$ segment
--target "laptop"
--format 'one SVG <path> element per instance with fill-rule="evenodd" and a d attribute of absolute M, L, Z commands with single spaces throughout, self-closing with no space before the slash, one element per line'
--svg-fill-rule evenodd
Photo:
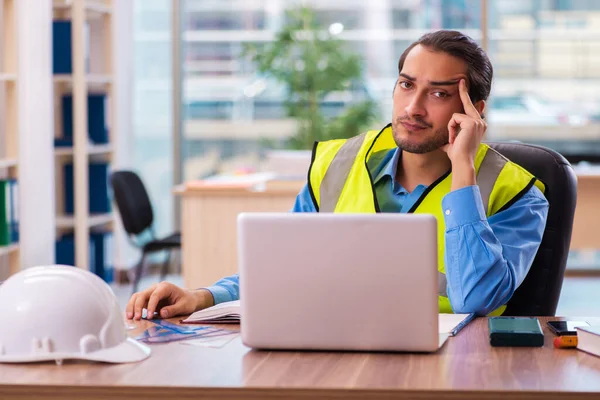
<path fill-rule="evenodd" d="M 238 216 L 238 248 L 242 320 L 241 327 L 242 341 L 249 347 L 260 349 L 370 351 L 433 352 L 440 348 L 448 335 L 438 333 L 437 221 L 433 215 L 417 214 L 250 213 L 243 213 Z"/>

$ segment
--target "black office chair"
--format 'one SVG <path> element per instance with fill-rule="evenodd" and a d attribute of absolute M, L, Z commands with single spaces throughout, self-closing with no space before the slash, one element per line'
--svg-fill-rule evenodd
<path fill-rule="evenodd" d="M 562 155 L 545 147 L 521 143 L 487 143 L 493 148 L 512 161 L 522 166 L 544 183 L 546 187 L 546 197 L 549 203 L 549 210 L 547 222 L 541 244 L 528 275 L 508 303 L 504 315 L 515 316 L 554 316 L 561 291 L 570 245 L 577 194 L 577 181 L 574 171 L 569 163 Z"/>
<path fill-rule="evenodd" d="M 133 283 L 133 292 L 136 292 L 142 273 L 147 254 L 167 251 L 167 258 L 162 267 L 160 279 L 163 281 L 168 271 L 172 249 L 181 249 L 181 238 L 180 233 L 176 232 L 166 237 L 160 239 L 156 239 L 153 229 L 153 212 L 150 200 L 144 185 L 138 175 L 131 171 L 115 171 L 111 176 L 111 183 L 116 204 L 120 213 L 124 228 L 133 244 L 142 250 L 141 258 L 135 268 L 135 275 Z M 140 237 L 142 233 L 150 235 L 149 240 L 141 242 Z"/>

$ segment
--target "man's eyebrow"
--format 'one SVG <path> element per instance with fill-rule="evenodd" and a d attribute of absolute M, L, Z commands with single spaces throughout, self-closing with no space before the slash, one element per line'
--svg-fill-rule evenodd
<path fill-rule="evenodd" d="M 456 80 L 442 81 L 429 81 L 429 84 L 432 86 L 449 86 L 458 84 L 460 81 L 460 79 L 454 79 Z"/>
<path fill-rule="evenodd" d="M 434 86 L 450 86 L 458 84 L 460 81 L 460 79 L 453 79 L 455 80 L 441 81 L 429 81 L 429 85 Z M 408 75 L 404 73 L 400 73 L 399 76 L 404 78 L 410 81 L 416 81 L 416 78 Z"/>

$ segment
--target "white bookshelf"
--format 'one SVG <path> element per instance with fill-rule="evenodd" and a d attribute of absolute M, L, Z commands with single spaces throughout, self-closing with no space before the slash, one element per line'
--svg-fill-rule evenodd
<path fill-rule="evenodd" d="M 91 14 L 98 14 L 103 15 L 112 14 L 112 9 L 111 5 L 108 1 L 96 0 L 83 0 L 83 6 L 85 11 Z M 53 4 L 55 10 L 60 11 L 69 11 L 72 6 L 74 2 L 79 0 L 55 0 Z"/>
<path fill-rule="evenodd" d="M 4 246 L 0 246 L 0 256 L 4 256 L 8 255 L 10 256 L 19 252 L 19 248 L 18 244 L 11 244 L 13 245 Z"/>
<path fill-rule="evenodd" d="M 16 74 L 10 73 L 1 73 L 0 76 L 0 82 L 12 82 L 16 81 Z"/>
<path fill-rule="evenodd" d="M 84 78 L 86 84 L 91 85 L 106 85 L 112 83 L 112 75 L 96 74 L 87 74 Z M 68 84 L 72 85 L 74 81 L 74 77 L 72 75 L 60 74 L 56 74 L 54 77 L 54 83 L 61 83 Z"/>
<path fill-rule="evenodd" d="M 88 228 L 92 228 L 111 224 L 113 221 L 113 213 L 107 213 L 105 214 L 89 214 L 87 220 Z M 74 216 L 68 215 L 60 215 L 56 217 L 56 222 L 57 228 L 62 229 L 73 229 L 76 225 L 76 220 Z"/>
<path fill-rule="evenodd" d="M 4 170 L 12 168 L 17 166 L 18 164 L 18 160 L 16 159 L 0 159 L 0 169 L 4 169 Z"/>
<path fill-rule="evenodd" d="M 110 155 L 113 151 L 113 144 L 101 144 L 99 145 L 89 145 L 87 151 L 89 156 L 96 155 Z M 74 154 L 74 147 L 57 147 L 55 150 L 55 156 L 72 157 Z"/>
<path fill-rule="evenodd" d="M 73 147 L 55 147 L 56 227 L 57 235 L 74 231 L 75 241 L 75 263 L 78 267 L 90 269 L 89 245 L 90 229 L 98 227 L 113 229 L 114 213 L 100 214 L 90 214 L 88 189 L 89 185 L 88 166 L 90 161 L 101 160 L 109 163 L 109 172 L 113 157 L 115 132 L 113 86 L 113 0 L 74 0 L 64 1 L 54 0 L 53 7 L 55 20 L 70 20 L 71 26 L 72 74 L 57 74 L 53 76 L 54 98 L 55 137 L 62 137 L 62 97 L 69 93 L 73 98 Z M 106 121 L 109 131 L 109 144 L 90 144 L 88 130 L 88 95 L 92 93 L 104 93 L 107 98 Z M 64 191 L 63 166 L 67 163 L 73 163 L 74 214 L 64 215 Z M 89 57 L 89 65 L 86 65 L 86 53 Z"/>
<path fill-rule="evenodd" d="M 0 0 L 0 32 L 1 36 L 0 61 L 0 180 L 10 180 L 15 179 L 19 182 L 19 109 L 17 88 L 18 76 L 18 50 L 17 11 L 18 7 L 17 0 Z M 20 259 L 19 242 L 0 244 L 0 281 L 19 270 L 21 266 Z M 1 213 L 0 218 L 4 218 L 4 213 Z"/>

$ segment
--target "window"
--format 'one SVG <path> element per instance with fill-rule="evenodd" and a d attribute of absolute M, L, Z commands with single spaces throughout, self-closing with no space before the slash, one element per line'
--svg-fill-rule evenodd
<path fill-rule="evenodd" d="M 312 7 L 324 29 L 334 31 L 348 51 L 359 54 L 364 72 L 359 85 L 349 82 L 346 88 L 316 102 L 325 118 L 332 118 L 346 110 L 359 99 L 370 98 L 376 102 L 380 117 L 372 128 L 377 129 L 389 122 L 393 88 L 397 75 L 398 58 L 410 43 L 427 31 L 441 28 L 462 30 L 485 47 L 494 67 L 494 85 L 486 110 L 489 140 L 520 140 L 549 146 L 561 152 L 572 162 L 600 160 L 600 30 L 600 2 L 595 0 L 485 0 L 389 0 L 384 2 L 352 0 L 182 0 L 181 37 L 171 38 L 170 0 L 136 0 L 136 26 L 135 137 L 144 154 L 136 154 L 136 166 L 143 168 L 151 186 L 151 195 L 166 204 L 172 201 L 170 171 L 163 166 L 171 164 L 171 47 L 173 39 L 183 47 L 181 68 L 183 92 L 179 101 L 182 109 L 180 166 L 183 180 L 196 179 L 219 173 L 231 173 L 241 170 L 260 171 L 265 168 L 265 156 L 273 146 L 283 146 L 297 127 L 285 106 L 293 102 L 299 110 L 306 105 L 289 95 L 279 82 L 258 72 L 255 66 L 241 55 L 245 44 L 264 46 L 273 41 L 278 30 L 285 22 L 285 11 L 299 3 Z M 166 227 L 172 224 L 170 207 L 162 217 Z M 293 67 L 303 69 L 302 62 Z"/>
<path fill-rule="evenodd" d="M 172 69 L 171 0 L 135 0 L 134 5 L 134 67 L 133 98 L 133 146 L 134 151 L 132 167 L 140 174 L 154 206 L 154 226 L 158 236 L 171 233 L 173 229 L 173 199 L 172 192 L 173 182 L 172 109 Z"/>

